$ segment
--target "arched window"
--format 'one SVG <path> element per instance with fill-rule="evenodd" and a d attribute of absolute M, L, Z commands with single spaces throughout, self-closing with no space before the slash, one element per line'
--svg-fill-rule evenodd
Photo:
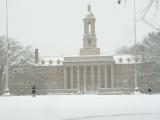
<path fill-rule="evenodd" d="M 127 60 L 127 62 L 130 62 L 131 60 L 132 59 L 128 57 Z"/>
<path fill-rule="evenodd" d="M 88 26 L 88 31 L 90 35 L 91 33 L 91 23 L 89 21 Z"/>
<path fill-rule="evenodd" d="M 123 61 L 123 59 L 121 58 L 119 58 L 119 62 L 122 63 Z"/>
<path fill-rule="evenodd" d="M 54 62 L 51 60 L 49 60 L 49 64 L 52 64 Z"/>
<path fill-rule="evenodd" d="M 45 61 L 43 60 L 42 59 L 41 64 L 45 64 Z"/>

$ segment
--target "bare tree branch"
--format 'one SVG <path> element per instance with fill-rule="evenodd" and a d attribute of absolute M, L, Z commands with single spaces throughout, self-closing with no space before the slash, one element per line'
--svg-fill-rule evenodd
<path fill-rule="evenodd" d="M 147 6 L 143 9 L 143 13 L 142 18 L 143 22 L 145 23 L 156 30 L 158 30 L 159 32 L 160 28 L 160 27 L 155 20 L 157 17 L 158 10 L 159 8 L 159 4 L 160 0 L 149 0 Z M 147 14 L 148 16 L 151 11 L 152 11 L 153 7 L 155 9 L 154 18 L 153 19 L 154 23 L 155 24 L 151 23 L 151 21 L 147 19 Z"/>

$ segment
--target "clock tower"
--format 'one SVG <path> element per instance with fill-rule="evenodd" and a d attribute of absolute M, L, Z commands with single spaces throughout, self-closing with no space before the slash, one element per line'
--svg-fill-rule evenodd
<path fill-rule="evenodd" d="M 80 56 L 87 55 L 100 55 L 100 48 L 97 48 L 97 40 L 95 32 L 95 22 L 96 20 L 92 12 L 91 11 L 91 5 L 88 5 L 88 9 L 87 14 L 84 18 L 83 20 L 84 24 L 84 28 L 83 43 L 83 48 L 80 49 Z"/>

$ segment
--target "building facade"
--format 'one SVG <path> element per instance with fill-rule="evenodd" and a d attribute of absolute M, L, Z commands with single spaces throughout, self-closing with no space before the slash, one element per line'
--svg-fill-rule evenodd
<path fill-rule="evenodd" d="M 84 92 L 91 93 L 96 93 L 98 92 L 104 94 L 126 92 L 131 92 L 135 89 L 134 72 L 134 57 L 130 55 L 105 56 L 100 54 L 100 48 L 97 47 L 97 42 L 95 24 L 96 19 L 94 15 L 91 10 L 91 6 L 89 4 L 87 14 L 83 19 L 84 25 L 83 46 L 80 50 L 80 54 L 76 56 L 64 57 L 38 57 L 38 50 L 36 50 L 35 55 L 35 65 L 31 72 L 19 73 L 15 73 L 10 79 L 9 83 L 10 93 L 13 95 L 27 95 L 31 94 L 31 89 L 33 85 L 36 86 L 38 94 L 61 93 L 86 93 Z M 150 84 L 148 82 L 150 78 L 140 77 L 138 80 L 138 87 L 143 88 L 143 92 Z M 153 88 L 160 87 L 158 84 L 153 83 Z M 141 64 L 138 60 L 136 64 Z M 149 67 L 148 65 L 145 69 Z"/>

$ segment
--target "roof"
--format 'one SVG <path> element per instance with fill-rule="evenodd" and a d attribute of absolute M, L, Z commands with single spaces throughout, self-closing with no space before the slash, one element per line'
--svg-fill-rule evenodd
<path fill-rule="evenodd" d="M 39 60 L 38 64 L 36 65 L 41 66 L 62 66 L 64 61 L 64 57 L 66 60 L 67 58 L 71 58 L 73 57 L 73 59 L 77 57 L 79 60 L 79 56 L 65 57 L 63 56 L 54 56 L 52 57 L 40 57 Z M 115 64 L 134 64 L 135 62 L 135 56 L 131 55 L 114 55 L 113 57 L 113 61 L 115 61 Z M 141 56 L 138 56 L 137 63 L 140 63 L 141 61 Z M 106 57 L 102 55 L 101 57 Z M 93 55 L 92 57 L 94 57 Z M 82 56 L 81 58 L 83 58 Z"/>

